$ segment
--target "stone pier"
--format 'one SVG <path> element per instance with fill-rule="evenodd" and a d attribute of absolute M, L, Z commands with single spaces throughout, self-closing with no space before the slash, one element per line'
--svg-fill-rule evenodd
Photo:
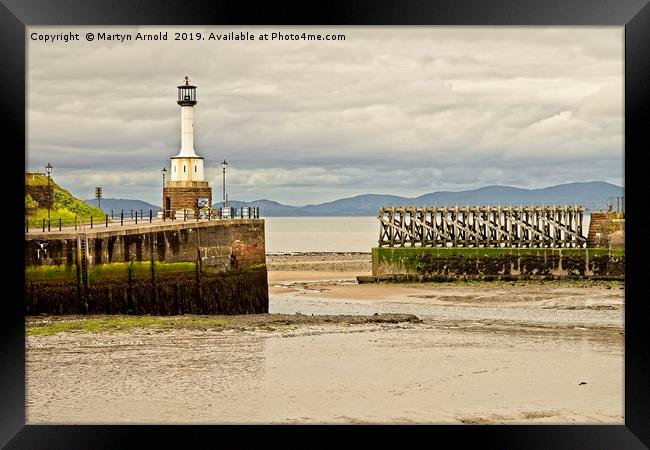
<path fill-rule="evenodd" d="M 236 314 L 268 312 L 268 292 L 265 260 L 264 219 L 239 219 L 231 220 L 188 222 L 172 222 L 126 226 L 115 228 L 25 234 L 25 292 L 26 314 L 83 314 L 87 313 L 108 314 L 144 314 L 165 315 L 191 313 L 198 314 Z"/>

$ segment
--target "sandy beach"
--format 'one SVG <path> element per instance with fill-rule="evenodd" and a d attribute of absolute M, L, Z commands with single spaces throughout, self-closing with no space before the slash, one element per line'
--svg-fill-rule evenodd
<path fill-rule="evenodd" d="M 106 317 L 83 324 L 84 317 L 29 318 L 27 330 L 27 423 L 540 423 L 623 424 L 624 294 L 622 282 L 496 282 L 404 284 L 356 284 L 356 276 L 370 274 L 370 253 L 306 254 L 267 255 L 271 314 L 246 318 L 193 317 L 151 318 L 143 324 Z"/>

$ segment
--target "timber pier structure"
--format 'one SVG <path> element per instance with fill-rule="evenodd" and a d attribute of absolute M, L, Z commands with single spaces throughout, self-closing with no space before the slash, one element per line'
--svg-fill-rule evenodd
<path fill-rule="evenodd" d="M 579 206 L 530 206 L 381 207 L 378 216 L 380 223 L 378 248 L 372 248 L 372 276 L 363 281 L 414 281 L 501 280 L 575 278 L 582 279 L 623 280 L 625 271 L 624 231 L 624 211 L 595 211 Z M 590 211 L 590 227 L 584 227 L 585 210 Z"/>
<path fill-rule="evenodd" d="M 557 206 L 548 207 L 532 206 L 511 207 L 489 206 L 466 207 L 382 207 L 379 212 L 380 227 L 379 234 L 379 247 L 493 247 L 552 248 L 587 247 L 587 237 L 583 235 L 583 217 L 584 211 L 583 207 Z"/>

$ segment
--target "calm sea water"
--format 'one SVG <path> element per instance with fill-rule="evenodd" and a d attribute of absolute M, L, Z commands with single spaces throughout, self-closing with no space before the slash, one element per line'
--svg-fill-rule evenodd
<path fill-rule="evenodd" d="M 266 253 L 303 252 L 370 252 L 371 248 L 377 246 L 379 234 L 379 220 L 375 217 L 265 217 L 266 247 Z"/>
<path fill-rule="evenodd" d="M 266 253 L 315 252 L 370 252 L 372 247 L 377 247 L 379 235 L 379 220 L 375 217 L 265 217 Z M 589 215 L 584 215 L 583 228 L 587 232 L 589 223 Z"/>

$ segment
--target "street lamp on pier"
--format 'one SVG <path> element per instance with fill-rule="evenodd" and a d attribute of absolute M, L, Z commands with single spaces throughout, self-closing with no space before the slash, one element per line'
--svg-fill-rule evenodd
<path fill-rule="evenodd" d="M 165 179 L 167 170 L 165 166 L 161 169 L 162 179 L 162 187 L 163 191 L 162 195 L 163 197 L 162 210 L 163 220 L 164 220 L 167 213 L 165 209 L 165 190 L 164 192 L 165 186 Z"/>
<path fill-rule="evenodd" d="M 48 200 L 49 198 L 48 205 L 48 224 L 50 220 L 51 209 L 52 203 L 51 176 L 51 175 L 53 168 L 49 161 L 45 168 L 48 178 Z"/>
<path fill-rule="evenodd" d="M 226 207 L 226 181 L 226 168 L 228 164 L 225 159 L 221 164 L 222 165 L 223 173 L 223 200 L 224 210 Z"/>

